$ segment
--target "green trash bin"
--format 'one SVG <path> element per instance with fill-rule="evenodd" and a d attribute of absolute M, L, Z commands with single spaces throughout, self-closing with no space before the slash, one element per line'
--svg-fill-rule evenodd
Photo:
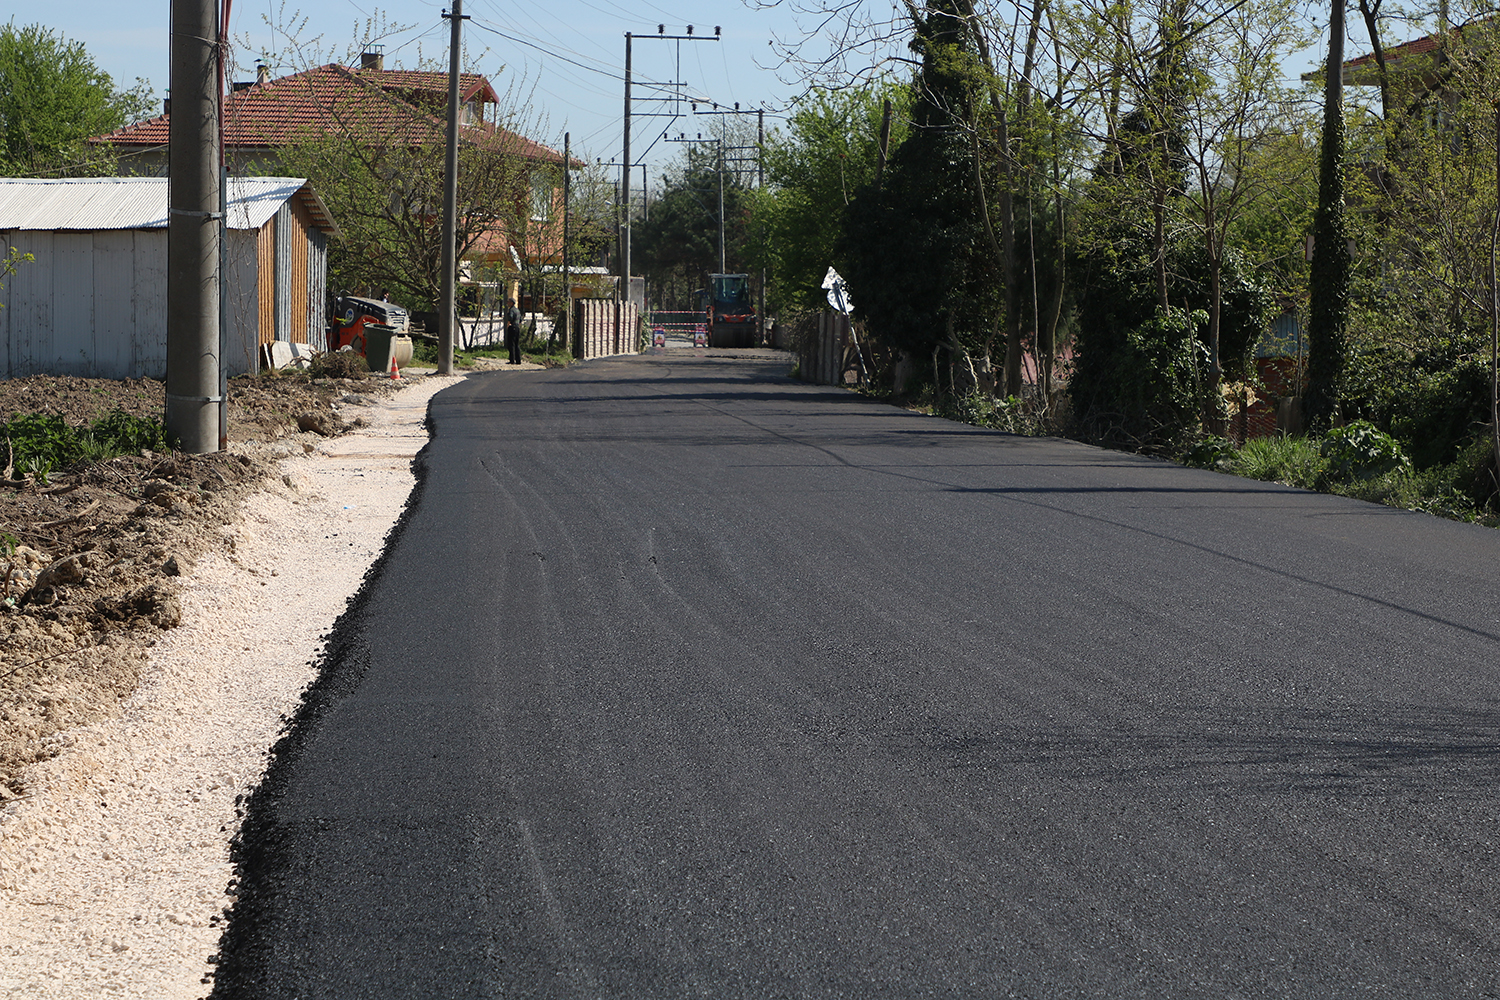
<path fill-rule="evenodd" d="M 397 335 L 395 328 L 387 325 L 366 323 L 363 328 L 365 339 L 365 354 L 370 371 L 384 374 L 389 371 L 393 353 L 398 367 L 404 368 L 410 364 L 413 354 L 412 340 L 409 336 Z"/>

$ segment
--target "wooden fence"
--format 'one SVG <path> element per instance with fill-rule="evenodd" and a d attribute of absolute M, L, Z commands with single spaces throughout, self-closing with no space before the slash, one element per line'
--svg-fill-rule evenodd
<path fill-rule="evenodd" d="M 639 310 L 634 304 L 617 302 L 611 299 L 578 299 L 573 302 L 574 311 L 571 334 L 574 358 L 583 359 L 638 353 L 640 336 Z"/>
<path fill-rule="evenodd" d="M 860 369 L 850 320 L 843 313 L 823 312 L 803 317 L 795 326 L 789 347 L 796 352 L 798 359 L 798 376 L 801 380 L 817 384 L 838 385 L 858 382 Z"/>

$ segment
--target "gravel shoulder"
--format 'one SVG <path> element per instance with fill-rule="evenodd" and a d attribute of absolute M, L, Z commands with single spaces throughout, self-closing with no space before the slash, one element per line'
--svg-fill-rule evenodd
<path fill-rule="evenodd" d="M 51 670 L 48 683 L 12 684 L 3 730 L 16 742 L 20 721 L 50 720 L 27 761 L 11 761 L 0 804 L 0 995 L 22 998 L 138 997 L 168 1000 L 204 997 L 231 880 L 228 845 L 238 825 L 238 804 L 260 779 L 268 751 L 310 680 L 320 643 L 374 561 L 413 487 L 411 459 L 428 439 L 424 423 L 428 399 L 458 378 L 425 377 L 397 393 L 376 397 L 333 385 L 321 403 L 352 432 L 331 436 L 286 426 L 296 412 L 276 410 L 220 458 L 163 463 L 157 455 L 128 460 L 137 489 L 143 481 L 165 483 L 166 505 L 114 488 L 123 557 L 100 541 L 84 542 L 114 561 L 87 567 L 98 591 L 64 601 L 52 615 L 8 613 L 6 621 L 49 634 L 53 648 L 88 644 L 88 655 Z M 112 628 L 100 616 L 109 599 L 152 587 L 169 614 L 152 621 L 152 607 Z M 118 661 L 109 682 L 68 697 L 66 676 L 95 654 Z M 204 487 L 233 466 L 271 472 L 270 476 L 244 474 L 232 489 Z M 126 560 L 128 578 L 113 588 L 106 573 Z M 161 569 L 175 555 L 178 576 Z"/>

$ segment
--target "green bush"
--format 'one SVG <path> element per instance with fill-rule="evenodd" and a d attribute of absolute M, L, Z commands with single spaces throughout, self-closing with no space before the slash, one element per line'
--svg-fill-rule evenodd
<path fill-rule="evenodd" d="M 1396 440 L 1367 420 L 1356 420 L 1343 427 L 1333 429 L 1324 437 L 1320 450 L 1327 463 L 1327 474 L 1335 481 L 1345 482 L 1370 480 L 1392 472 L 1411 472 L 1411 463 Z"/>
<path fill-rule="evenodd" d="M 413 354 L 411 365 L 424 367 L 429 366 L 435 367 L 438 361 L 438 340 L 425 337 L 413 337 Z"/>
<path fill-rule="evenodd" d="M 133 416 L 116 410 L 86 427 L 72 427 L 59 415 L 33 414 L 18 416 L 7 424 L 0 425 L 0 436 L 8 440 L 16 470 L 44 478 L 52 471 L 81 463 L 102 461 L 122 454 L 136 454 L 143 450 L 166 451 L 171 447 L 159 419 Z"/>
<path fill-rule="evenodd" d="M 1500 510 L 1492 471 L 1494 467 L 1491 443 L 1486 439 L 1474 439 L 1461 449 L 1455 461 L 1412 473 L 1398 470 L 1371 479 L 1338 486 L 1339 492 L 1358 498 L 1465 520 L 1478 520 Z"/>
<path fill-rule="evenodd" d="M 1199 334 L 1209 319 L 1205 313 L 1172 308 L 1158 311 L 1141 324 L 1127 329 L 1115 340 L 1097 340 L 1090 354 L 1079 358 L 1070 386 L 1076 431 L 1082 439 L 1107 446 L 1160 454 L 1179 454 L 1186 450 L 1210 404 L 1223 402 L 1209 397 L 1208 387 L 1209 357 Z"/>
<path fill-rule="evenodd" d="M 976 391 L 961 396 L 943 395 L 934 409 L 934 415 L 970 425 L 1021 434 L 1034 435 L 1042 433 L 1035 419 L 1025 411 L 1022 401 L 1013 396 L 1002 399 Z"/>
<path fill-rule="evenodd" d="M 142 450 L 167 451 L 172 448 L 158 419 L 134 416 L 115 410 L 88 427 L 71 427 L 66 420 L 53 414 L 26 414 L 0 426 L 0 434 L 9 444 L 17 470 L 44 478 L 52 471 L 85 462 L 103 462 L 121 454 L 135 454 Z"/>
<path fill-rule="evenodd" d="M 1233 443 L 1224 437 L 1216 436 L 1209 436 L 1193 444 L 1184 457 L 1184 464 L 1194 467 L 1223 471 L 1233 471 L 1238 457 L 1238 453 Z"/>
<path fill-rule="evenodd" d="M 1423 469 L 1453 462 L 1474 434 L 1476 426 L 1488 423 L 1490 379 L 1487 337 L 1472 333 L 1435 340 L 1416 352 L 1398 345 L 1367 348 L 1352 355 L 1346 374 L 1346 414 L 1368 420 L 1401 440 L 1416 469 Z"/>
<path fill-rule="evenodd" d="M 160 451 L 171 450 L 162 423 L 159 419 L 133 416 L 121 411 L 114 411 L 93 423 L 89 432 L 102 450 L 109 452 L 109 456 L 138 453 L 143 450 Z"/>

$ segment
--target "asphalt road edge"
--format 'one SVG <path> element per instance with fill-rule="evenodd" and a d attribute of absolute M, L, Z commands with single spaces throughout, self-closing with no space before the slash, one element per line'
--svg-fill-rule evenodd
<path fill-rule="evenodd" d="M 435 434 L 430 405 L 423 423 L 429 439 L 410 464 L 415 482 L 397 520 L 387 536 L 381 552 L 367 569 L 358 589 L 334 623 L 312 663 L 316 678 L 307 686 L 295 715 L 283 717 L 282 733 L 271 749 L 262 781 L 240 804 L 241 826 L 230 842 L 230 859 L 234 874 L 226 890 L 233 902 L 227 913 L 218 948 L 211 958 L 213 987 L 208 1000 L 243 1000 L 256 994 L 263 959 L 255 930 L 269 918 L 266 902 L 275 896 L 277 846 L 282 834 L 276 810 L 285 787 L 288 770 L 300 757 L 329 709 L 357 688 L 369 665 L 367 652 L 362 649 L 361 626 L 375 583 L 380 579 L 393 550 L 419 508 L 425 491 L 427 451 Z"/>

